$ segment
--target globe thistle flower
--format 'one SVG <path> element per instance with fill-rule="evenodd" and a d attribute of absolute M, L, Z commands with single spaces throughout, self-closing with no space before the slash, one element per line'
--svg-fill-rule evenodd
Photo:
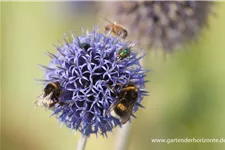
<path fill-rule="evenodd" d="M 80 36 L 75 35 L 71 32 L 71 37 L 65 35 L 64 42 L 65 43 L 55 47 L 57 51 L 57 54 L 48 53 L 51 59 L 49 66 L 41 66 L 45 69 L 44 86 L 44 94 L 42 94 L 36 102 L 36 104 L 49 108 L 53 111 L 52 115 L 56 115 L 58 120 L 67 126 L 68 128 L 80 131 L 83 135 L 88 136 L 99 133 L 104 136 L 107 136 L 107 132 L 111 131 L 114 127 L 122 125 L 119 119 L 115 117 L 109 112 L 109 108 L 118 101 L 120 91 L 123 90 L 124 86 L 132 83 L 137 89 L 138 96 L 133 107 L 131 117 L 137 111 L 139 106 L 142 107 L 141 102 L 144 96 L 148 93 L 145 89 L 145 77 L 147 71 L 143 69 L 139 62 L 139 60 L 145 56 L 139 56 L 139 48 L 135 51 L 134 47 L 137 42 L 126 42 L 117 37 L 112 36 L 99 33 L 97 29 L 95 29 L 91 32 L 87 32 Z"/>
<path fill-rule="evenodd" d="M 100 11 L 100 15 L 104 14 L 105 16 L 109 17 L 118 23 L 123 25 L 127 28 L 130 38 L 140 39 L 143 45 L 147 47 L 151 46 L 152 48 L 159 49 L 163 49 L 167 51 L 180 48 L 187 42 L 198 36 L 199 32 L 207 23 L 207 19 L 209 15 L 212 2 L 204 1 L 205 2 L 197 1 L 131 1 L 127 2 L 106 2 L 101 5 Z M 113 6 L 113 10 L 108 8 Z"/>

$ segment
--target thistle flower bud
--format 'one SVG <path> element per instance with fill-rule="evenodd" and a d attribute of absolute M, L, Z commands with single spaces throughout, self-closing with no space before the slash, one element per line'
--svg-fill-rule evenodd
<path fill-rule="evenodd" d="M 99 33 L 97 29 L 95 29 L 91 32 L 87 32 L 80 36 L 75 35 L 71 32 L 71 37 L 65 36 L 65 42 L 59 46 L 56 46 L 57 54 L 48 53 L 51 59 L 49 66 L 42 66 L 45 70 L 44 86 L 52 89 L 45 89 L 45 95 L 40 97 L 45 99 L 45 103 L 50 97 L 52 98 L 51 103 L 55 107 L 52 107 L 53 115 L 56 115 L 58 120 L 64 124 L 69 128 L 80 131 L 83 135 L 88 136 L 93 133 L 95 134 L 99 133 L 106 136 L 108 131 L 112 131 L 114 127 L 123 125 L 119 119 L 114 117 L 110 112 L 111 106 L 117 103 L 121 98 L 128 98 L 120 93 L 127 94 L 124 88 L 125 86 L 131 84 L 136 87 L 137 96 L 130 115 L 137 111 L 143 98 L 148 93 L 145 89 L 145 82 L 144 78 L 147 71 L 144 70 L 138 61 L 144 56 L 139 56 L 138 50 L 135 51 L 134 45 L 135 47 L 136 42 L 126 42 L 117 37 L 112 36 Z M 51 94 L 46 101 L 46 92 L 51 93 Z M 56 90 L 52 91 L 55 86 Z M 52 97 L 54 94 L 58 96 Z M 45 86 L 51 84 L 51 86 Z"/>

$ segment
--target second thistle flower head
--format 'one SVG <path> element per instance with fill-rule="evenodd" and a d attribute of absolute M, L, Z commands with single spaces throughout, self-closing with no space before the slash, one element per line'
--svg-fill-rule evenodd
<path fill-rule="evenodd" d="M 43 66 L 45 69 L 45 87 L 44 92 L 36 103 L 53 109 L 53 115 L 57 115 L 58 120 L 64 124 L 69 128 L 77 130 L 88 137 L 92 133 L 105 135 L 115 127 L 124 123 L 129 120 L 131 115 L 138 110 L 138 106 L 142 106 L 140 103 L 148 91 L 144 90 L 145 85 L 145 81 L 144 79 L 146 71 L 141 67 L 139 60 L 144 56 L 138 56 L 138 51 L 134 51 L 135 42 L 129 43 L 121 40 L 117 37 L 113 37 L 109 35 L 105 35 L 98 32 L 95 28 L 91 33 L 87 33 L 80 36 L 75 36 L 71 33 L 71 38 L 67 37 L 64 44 L 56 46 L 57 54 L 47 53 L 52 59 L 49 66 Z M 119 119 L 113 116 L 109 111 L 113 111 L 122 118 Z"/>
<path fill-rule="evenodd" d="M 207 1 L 143 1 L 135 1 L 123 2 L 119 1 L 117 2 L 105 2 L 101 5 L 100 10 L 100 15 L 104 14 L 110 17 L 126 27 L 130 35 L 136 39 L 141 39 L 142 44 L 147 47 L 151 46 L 152 48 L 161 49 L 168 51 L 174 50 L 182 47 L 188 42 L 199 36 L 200 31 L 207 25 L 209 14 L 211 13 L 212 7 L 213 2 Z M 114 9 L 110 8 L 114 5 Z"/>

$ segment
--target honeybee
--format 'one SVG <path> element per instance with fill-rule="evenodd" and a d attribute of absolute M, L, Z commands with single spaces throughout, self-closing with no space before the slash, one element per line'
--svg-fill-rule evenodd
<path fill-rule="evenodd" d="M 48 84 L 45 87 L 43 92 L 41 96 L 39 96 L 37 100 L 36 100 L 34 104 L 36 106 L 34 107 L 39 106 L 43 106 L 47 108 L 52 108 L 54 107 L 56 103 L 60 103 L 59 100 L 60 95 L 61 97 L 62 91 L 60 85 L 60 83 L 58 82 L 52 82 Z"/>
<path fill-rule="evenodd" d="M 103 18 L 111 24 L 106 25 L 105 27 L 105 31 L 109 31 L 113 32 L 116 36 L 119 36 L 123 38 L 124 40 L 128 35 L 128 33 L 126 29 L 125 30 L 123 26 L 122 28 L 122 25 L 115 23 L 117 22 L 112 22 L 105 18 Z"/>
<path fill-rule="evenodd" d="M 132 115 L 132 111 L 134 106 L 137 101 L 138 97 L 138 89 L 134 84 L 130 83 L 126 85 L 125 85 L 118 94 L 118 98 L 116 102 L 109 107 L 109 111 L 110 111 L 112 116 L 119 118 L 122 124 L 124 124 L 129 120 L 131 115 Z"/>

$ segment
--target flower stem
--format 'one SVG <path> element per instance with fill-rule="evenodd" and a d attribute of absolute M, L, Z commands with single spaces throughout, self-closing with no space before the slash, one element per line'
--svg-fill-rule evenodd
<path fill-rule="evenodd" d="M 129 132 L 131 128 L 131 124 L 132 123 L 128 122 L 124 125 L 123 126 L 123 127 L 119 129 L 118 135 L 117 136 L 119 137 L 117 137 L 115 150 L 125 150 L 127 145 L 129 134 Z"/>
<path fill-rule="evenodd" d="M 85 148 L 87 140 L 87 136 L 83 135 L 81 135 L 80 139 L 77 146 L 77 150 L 85 150 Z"/>
<path fill-rule="evenodd" d="M 118 132 L 116 143 L 115 150 L 125 150 L 127 147 L 126 148 L 128 140 L 130 131 L 131 129 L 131 124 L 132 123 L 128 122 L 124 125 L 123 126 L 123 127 L 119 129 L 119 134 Z M 144 66 L 144 59 L 141 59 L 140 62 L 141 65 Z"/>

